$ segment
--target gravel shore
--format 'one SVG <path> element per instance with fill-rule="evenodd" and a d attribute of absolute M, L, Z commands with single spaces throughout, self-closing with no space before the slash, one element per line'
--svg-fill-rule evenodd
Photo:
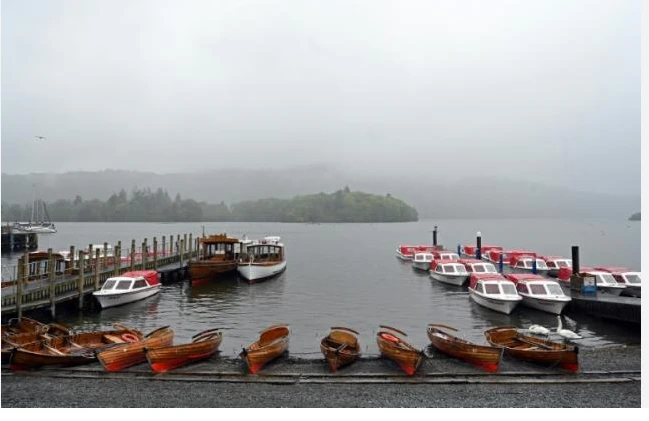
<path fill-rule="evenodd" d="M 487 374 L 465 363 L 437 354 L 426 360 L 414 377 L 406 377 L 392 362 L 379 358 L 365 358 L 335 374 L 329 373 L 322 359 L 303 360 L 286 357 L 271 363 L 257 375 L 246 375 L 242 361 L 217 357 L 167 373 L 153 375 L 145 364 L 118 373 L 106 373 L 98 364 L 62 369 L 49 368 L 13 374 L 6 366 L 2 370 L 2 408 L 38 408 L 47 407 L 70 408 L 282 408 L 358 407 L 363 408 L 409 407 L 424 408 L 636 408 L 642 407 L 641 386 L 641 346 L 622 347 L 584 350 L 580 354 L 581 372 L 568 374 L 557 369 L 538 367 L 504 358 L 498 373 Z"/>

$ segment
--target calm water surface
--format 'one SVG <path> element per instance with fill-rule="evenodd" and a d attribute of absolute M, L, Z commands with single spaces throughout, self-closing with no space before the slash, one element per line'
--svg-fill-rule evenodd
<path fill-rule="evenodd" d="M 572 245 L 579 245 L 581 266 L 603 265 L 620 266 L 641 270 L 641 235 L 639 222 L 600 220 L 530 220 L 443 220 L 385 224 L 172 223 L 57 223 L 59 233 L 39 236 L 39 249 L 67 250 L 70 245 L 82 247 L 106 241 L 114 245 L 120 239 L 125 250 L 133 238 L 139 246 L 144 239 L 189 233 L 199 236 L 204 228 L 207 234 L 225 232 L 230 235 L 254 238 L 269 235 L 279 235 L 286 246 L 287 270 L 278 277 L 259 284 L 249 285 L 235 276 L 219 282 L 192 287 L 187 281 L 165 286 L 160 294 L 140 302 L 110 309 L 57 314 L 57 320 L 83 330 L 107 327 L 117 321 L 132 325 L 146 331 L 168 324 L 176 331 L 176 343 L 188 342 L 193 334 L 205 329 L 220 327 L 224 332 L 221 356 L 234 356 L 246 345 L 255 340 L 260 330 L 271 324 L 283 322 L 292 326 L 290 354 L 306 358 L 320 358 L 319 341 L 331 326 L 343 325 L 357 330 L 366 356 L 378 354 L 374 335 L 380 323 L 405 331 L 413 344 L 422 348 L 429 343 L 425 330 L 427 323 L 443 323 L 456 327 L 466 339 L 485 344 L 483 330 L 499 325 L 527 326 L 534 323 L 556 328 L 556 317 L 520 306 L 509 316 L 479 306 L 470 299 L 465 287 L 455 287 L 435 281 L 395 257 L 396 245 L 408 243 L 431 243 L 433 226 L 438 225 L 438 242 L 455 251 L 458 243 L 474 244 L 477 230 L 481 232 L 483 244 L 493 244 L 508 248 L 526 248 L 545 254 L 570 256 Z M 563 326 L 585 337 L 579 342 L 584 348 L 641 343 L 640 330 L 578 314 L 565 313 Z M 2 265 L 11 264 L 16 255 L 3 256 Z"/>

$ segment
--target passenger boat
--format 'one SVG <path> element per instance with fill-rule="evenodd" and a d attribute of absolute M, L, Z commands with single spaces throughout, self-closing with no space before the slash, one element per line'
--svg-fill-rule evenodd
<path fill-rule="evenodd" d="M 198 284 L 209 281 L 213 281 L 225 275 L 236 273 L 240 257 L 241 249 L 241 241 L 237 238 L 227 236 L 227 234 L 223 233 L 199 238 L 199 256 L 197 260 L 190 260 L 188 263 L 189 275 L 192 285 Z"/>
<path fill-rule="evenodd" d="M 487 340 L 491 345 L 503 347 L 505 354 L 513 358 L 524 361 L 551 367 L 557 367 L 572 372 L 577 372 L 579 369 L 578 356 L 578 347 L 564 343 L 556 342 L 527 335 L 522 334 L 515 327 L 496 327 L 485 331 L 484 333 Z"/>
<path fill-rule="evenodd" d="M 331 332 L 321 340 L 320 348 L 332 372 L 337 372 L 339 368 L 350 364 L 356 361 L 361 356 L 361 350 L 358 338 L 359 333 L 354 330 L 344 327 L 331 327 Z"/>
<path fill-rule="evenodd" d="M 453 260 L 436 260 L 431 263 L 431 267 L 429 273 L 430 277 L 441 282 L 457 286 L 461 286 L 465 283 L 469 276 L 465 266 L 457 261 Z"/>
<path fill-rule="evenodd" d="M 171 346 L 173 344 L 174 334 L 173 330 L 168 326 L 164 326 L 153 331 L 136 341 L 120 345 L 97 352 L 97 358 L 106 371 L 112 372 L 116 372 L 141 363 L 146 362 L 146 358 L 145 349 Z"/>
<path fill-rule="evenodd" d="M 484 260 L 480 260 L 473 258 L 464 258 L 457 261 L 465 266 L 466 270 L 469 274 L 474 273 L 490 273 L 497 274 L 499 273 L 493 263 L 489 262 L 485 262 Z"/>
<path fill-rule="evenodd" d="M 430 271 L 431 262 L 433 259 L 433 254 L 428 252 L 416 252 L 412 260 L 412 264 L 413 268 L 424 271 Z"/>
<path fill-rule="evenodd" d="M 416 245 L 411 245 L 407 244 L 405 245 L 401 245 L 396 248 L 396 256 L 400 259 L 406 261 L 411 261 L 414 257 Z"/>
<path fill-rule="evenodd" d="M 15 371 L 52 365 L 71 366 L 89 363 L 97 360 L 96 351 L 109 348 L 130 341 L 140 341 L 143 337 L 142 333 L 135 329 L 123 327 L 112 330 L 103 330 L 79 333 L 66 336 L 54 337 L 25 344 L 12 350 L 9 362 L 11 369 Z"/>
<path fill-rule="evenodd" d="M 457 329 L 443 324 L 429 324 L 427 327 L 427 334 L 433 346 L 443 353 L 462 360 L 479 367 L 489 372 L 497 372 L 503 353 L 503 348 L 489 345 L 479 345 L 460 338 L 456 336 Z"/>
<path fill-rule="evenodd" d="M 482 274 L 474 273 L 470 275 L 470 285 L 468 289 L 470 297 L 478 304 L 492 310 L 506 314 L 510 314 L 518 304 L 522 301 L 522 297 L 517 293 L 514 283 L 500 274 Z"/>
<path fill-rule="evenodd" d="M 611 273 L 617 282 L 627 287 L 621 292 L 621 295 L 636 297 L 641 297 L 641 272 L 634 271 L 630 271 L 626 268 L 622 267 L 596 267 L 593 269 Z"/>
<path fill-rule="evenodd" d="M 381 355 L 397 363 L 404 372 L 410 376 L 414 374 L 422 362 L 424 357 L 423 351 L 417 349 L 404 339 L 407 334 L 395 328 L 389 326 L 381 325 L 376 335 L 376 339 Z"/>
<path fill-rule="evenodd" d="M 513 272 L 524 273 L 540 273 L 544 274 L 548 272 L 549 268 L 544 260 L 539 258 L 534 254 L 517 254 L 513 255 L 510 255 L 509 267 Z"/>
<path fill-rule="evenodd" d="M 545 261 L 548 268 L 546 275 L 553 278 L 557 278 L 559 270 L 563 268 L 572 268 L 572 259 L 566 258 L 560 256 L 556 256 L 540 255 L 539 258 Z"/>
<path fill-rule="evenodd" d="M 251 374 L 255 374 L 269 362 L 279 357 L 287 351 L 289 346 L 289 337 L 290 333 L 289 326 L 285 324 L 277 324 L 269 327 L 260 333 L 258 340 L 254 342 L 247 347 L 243 349 L 239 356 L 246 362 L 248 369 Z"/>
<path fill-rule="evenodd" d="M 268 236 L 258 240 L 254 241 L 248 244 L 244 244 L 242 248 L 242 258 L 238 265 L 237 269 L 240 276 L 250 284 L 260 282 L 276 276 L 285 271 L 287 264 L 285 252 L 285 247 L 278 236 Z"/>
<path fill-rule="evenodd" d="M 145 356 L 151 368 L 154 372 L 166 372 L 185 365 L 204 360 L 217 353 L 223 338 L 222 333 L 218 328 L 203 331 L 193 336 L 191 343 L 157 347 L 145 348 Z"/>
<path fill-rule="evenodd" d="M 522 298 L 522 304 L 531 308 L 557 315 L 561 314 L 566 305 L 572 300 L 566 295 L 557 280 L 546 278 L 537 274 L 509 274 L 505 277 L 515 283 L 517 292 Z"/>
<path fill-rule="evenodd" d="M 93 292 L 93 295 L 97 300 L 102 308 L 108 308 L 126 304 L 145 299 L 160 292 L 161 286 L 157 270 L 143 270 L 137 271 L 126 272 L 121 275 L 107 279 L 100 290 Z"/>

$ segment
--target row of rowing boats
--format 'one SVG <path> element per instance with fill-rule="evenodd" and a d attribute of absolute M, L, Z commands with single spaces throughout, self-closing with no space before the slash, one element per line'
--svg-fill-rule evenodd
<path fill-rule="evenodd" d="M 115 372 L 147 361 L 153 372 L 163 372 L 206 359 L 217 353 L 224 336 L 218 329 L 209 329 L 194 335 L 189 343 L 173 345 L 174 331 L 167 326 L 159 328 L 145 335 L 140 331 L 118 323 L 114 325 L 115 329 L 72 334 L 57 325 L 52 326 L 22 318 L 20 322 L 2 329 L 2 353 L 3 363 L 8 362 L 12 370 L 21 370 L 53 365 L 70 366 L 88 363 L 98 360 L 107 371 Z M 484 332 L 488 345 L 480 345 L 459 337 L 455 328 L 441 324 L 428 324 L 427 335 L 433 347 L 443 353 L 474 365 L 488 372 L 497 372 L 503 354 L 525 361 L 564 369 L 573 372 L 578 371 L 577 346 L 523 334 L 513 327 L 495 327 Z M 239 355 L 245 362 L 250 373 L 255 374 L 269 362 L 288 352 L 290 331 L 287 324 L 275 324 L 263 330 L 256 341 L 243 349 Z M 414 375 L 425 358 L 425 353 L 408 342 L 406 333 L 393 327 L 380 325 L 375 337 L 381 355 L 393 361 L 408 375 Z M 321 340 L 320 348 L 332 372 L 358 360 L 362 354 L 357 331 L 344 327 L 332 327 L 327 335 Z M 30 322 L 38 337 L 30 342 L 20 343 L 21 336 L 29 332 Z"/>

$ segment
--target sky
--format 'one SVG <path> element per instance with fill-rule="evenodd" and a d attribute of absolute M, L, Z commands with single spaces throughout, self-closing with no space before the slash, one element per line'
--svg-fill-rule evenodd
<path fill-rule="evenodd" d="M 297 165 L 326 164 L 366 174 L 417 174 L 442 180 L 490 176 L 520 179 L 602 193 L 640 195 L 641 179 L 641 2 L 609 0 L 371 1 L 278 1 L 3 0 L 1 4 L 1 170 L 9 174 L 125 169 L 167 173 L 229 168 L 284 168 Z"/>

